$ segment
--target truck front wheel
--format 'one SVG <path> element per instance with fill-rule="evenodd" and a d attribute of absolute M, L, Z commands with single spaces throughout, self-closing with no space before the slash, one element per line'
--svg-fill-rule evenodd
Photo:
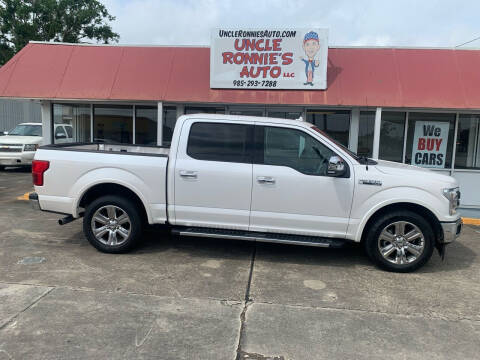
<path fill-rule="evenodd" d="M 424 218 L 416 213 L 409 211 L 396 211 L 391 213 L 385 214 L 374 220 L 369 230 L 365 240 L 365 246 L 367 254 L 372 261 L 380 267 L 388 271 L 401 272 L 411 272 L 423 266 L 431 257 L 433 252 L 435 240 L 434 234 L 430 225 Z"/>
<path fill-rule="evenodd" d="M 103 252 L 110 253 L 121 253 L 126 252 L 133 248 L 138 242 L 141 236 L 142 230 L 142 223 L 140 214 L 135 204 L 127 199 L 119 196 L 108 195 L 99 198 L 95 200 L 86 207 L 83 223 L 83 230 L 87 239 L 94 247 Z"/>

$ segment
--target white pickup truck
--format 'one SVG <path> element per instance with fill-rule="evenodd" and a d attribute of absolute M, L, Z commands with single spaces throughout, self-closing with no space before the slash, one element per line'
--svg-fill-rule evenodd
<path fill-rule="evenodd" d="M 65 144 L 42 146 L 36 153 L 32 169 L 35 191 L 29 198 L 37 209 L 69 215 L 58 221 L 63 224 L 83 216 L 83 230 L 88 241 L 99 250 L 112 253 L 126 252 L 141 240 L 143 226 L 147 224 L 164 224 L 170 226 L 173 232 L 182 236 L 211 237 L 323 247 L 337 247 L 349 242 L 363 243 L 370 259 L 383 269 L 400 272 L 413 271 L 427 262 L 436 247 L 443 257 L 445 245 L 459 236 L 462 228 L 461 218 L 456 211 L 460 196 L 458 184 L 454 178 L 416 167 L 397 163 L 362 158 L 337 143 L 313 125 L 303 121 L 255 117 L 198 114 L 179 117 L 175 128 L 170 148 L 99 144 Z"/>

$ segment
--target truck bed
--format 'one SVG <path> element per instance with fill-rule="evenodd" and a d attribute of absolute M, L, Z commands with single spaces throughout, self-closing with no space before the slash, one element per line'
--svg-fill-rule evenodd
<path fill-rule="evenodd" d="M 34 159 L 49 161 L 49 168 L 44 175 L 44 186 L 36 187 L 41 209 L 68 214 L 78 217 L 81 210 L 79 204 L 84 194 L 96 184 L 116 184 L 127 188 L 135 193 L 142 201 L 147 212 L 149 223 L 164 223 L 166 219 L 166 180 L 169 148 L 164 147 L 111 144 L 73 143 L 42 146 L 37 151 Z"/>

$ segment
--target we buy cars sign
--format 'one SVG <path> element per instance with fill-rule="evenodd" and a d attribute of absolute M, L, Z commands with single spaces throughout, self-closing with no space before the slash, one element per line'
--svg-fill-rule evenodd
<path fill-rule="evenodd" d="M 212 32 L 210 56 L 210 88 L 251 89 L 287 89 L 320 90 L 327 88 L 328 30 L 315 28 L 293 29 L 285 29 L 264 30 L 252 29 L 237 30 L 217 29 Z"/>
<path fill-rule="evenodd" d="M 415 128 L 412 153 L 412 164 L 423 167 L 434 168 L 445 168 L 446 153 L 449 129 L 449 123 L 444 122 L 424 121 L 416 121 Z"/>

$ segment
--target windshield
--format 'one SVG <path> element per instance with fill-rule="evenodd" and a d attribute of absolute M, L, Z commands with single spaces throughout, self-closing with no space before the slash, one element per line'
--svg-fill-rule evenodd
<path fill-rule="evenodd" d="M 42 136 L 42 126 L 40 125 L 17 125 L 12 131 L 8 133 L 8 135 L 23 136 Z"/>
<path fill-rule="evenodd" d="M 312 126 L 312 129 L 316 131 L 334 143 L 338 146 L 343 150 L 353 157 L 353 158 L 358 161 L 361 159 L 360 158 L 357 154 L 350 150 L 342 144 L 337 141 L 323 131 L 316 127 L 317 126 Z"/>

